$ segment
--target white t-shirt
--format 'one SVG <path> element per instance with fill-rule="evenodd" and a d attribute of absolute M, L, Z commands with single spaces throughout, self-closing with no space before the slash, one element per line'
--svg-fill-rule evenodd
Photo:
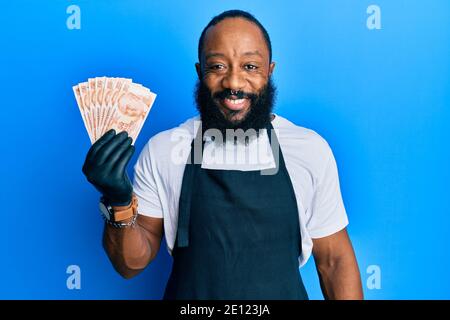
<path fill-rule="evenodd" d="M 272 121 L 296 196 L 302 243 L 302 252 L 299 258 L 299 266 L 304 265 L 310 256 L 312 249 L 312 239 L 328 236 L 341 230 L 347 226 L 348 220 L 341 195 L 337 167 L 332 151 L 327 143 L 320 135 L 313 131 L 296 125 L 279 115 L 275 115 L 275 119 Z M 138 210 L 139 214 L 152 217 L 163 218 L 167 249 L 171 255 L 174 246 L 178 220 L 178 208 L 184 170 L 189 154 L 192 140 L 195 136 L 200 122 L 199 115 L 187 120 L 178 127 L 158 133 L 150 139 L 143 149 L 134 168 L 133 188 L 138 200 Z M 212 145 L 208 145 L 208 141 L 205 143 L 202 168 L 218 168 L 217 161 L 208 160 L 208 156 L 215 153 L 207 152 Z M 269 156 L 252 166 L 253 170 L 261 170 L 275 165 L 274 158 Z M 222 169 L 249 170 L 248 166 L 236 165 L 223 165 Z M 268 141 L 264 136 L 263 140 Z"/>

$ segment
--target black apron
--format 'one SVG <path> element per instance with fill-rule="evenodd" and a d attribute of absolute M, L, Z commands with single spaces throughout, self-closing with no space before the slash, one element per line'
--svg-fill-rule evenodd
<path fill-rule="evenodd" d="M 232 300 L 249 299 L 308 299 L 299 270 L 298 258 L 301 253 L 301 240 L 297 204 L 292 184 L 280 148 L 278 157 L 274 154 L 278 168 L 277 173 L 272 175 L 262 175 L 260 170 L 252 171 L 201 169 L 201 160 L 195 164 L 193 158 L 194 139 L 191 145 L 191 160 L 185 167 L 180 197 L 177 235 L 172 253 L 173 259 L 172 271 L 165 290 L 164 299 L 228 299 Z M 270 122 L 266 129 L 273 149 L 272 138 L 278 144 L 276 133 L 271 137 L 273 127 Z"/>

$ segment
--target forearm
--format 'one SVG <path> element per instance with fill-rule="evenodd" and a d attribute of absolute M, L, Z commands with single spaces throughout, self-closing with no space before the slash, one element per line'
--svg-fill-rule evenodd
<path fill-rule="evenodd" d="M 150 262 L 154 256 L 150 244 L 145 235 L 145 232 L 141 226 L 137 223 L 132 226 L 120 229 L 105 223 L 103 238 L 103 246 L 114 267 L 119 274 L 126 278 L 130 278 L 141 272 Z"/>
<path fill-rule="evenodd" d="M 352 257 L 342 257 L 324 266 L 325 265 L 318 266 L 319 277 L 322 290 L 325 299 L 330 300 L 356 300 L 363 299 L 363 294 L 360 275 L 356 260 Z"/>

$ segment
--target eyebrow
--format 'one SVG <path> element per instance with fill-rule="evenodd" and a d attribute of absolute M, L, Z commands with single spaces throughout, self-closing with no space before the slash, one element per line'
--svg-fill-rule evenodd
<path fill-rule="evenodd" d="M 213 53 L 209 53 L 205 56 L 205 60 L 206 60 L 213 57 L 225 57 L 225 55 L 221 53 L 215 52 L 211 52 Z"/>
<path fill-rule="evenodd" d="M 257 50 L 253 51 L 245 52 L 244 55 L 246 56 L 257 55 L 261 57 L 262 59 L 263 57 L 263 55 Z"/>
<path fill-rule="evenodd" d="M 213 57 L 225 57 L 225 54 L 218 52 L 213 52 L 206 54 L 205 59 L 206 60 Z M 263 57 L 263 55 L 257 50 L 253 51 L 249 51 L 244 53 L 243 55 L 245 56 L 249 56 L 256 55 L 261 57 L 262 59 Z"/>

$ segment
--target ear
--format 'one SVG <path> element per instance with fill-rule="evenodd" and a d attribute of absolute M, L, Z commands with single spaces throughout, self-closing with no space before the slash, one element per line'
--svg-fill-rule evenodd
<path fill-rule="evenodd" d="M 197 62 L 195 65 L 196 70 L 198 78 L 200 79 L 198 80 L 202 80 L 201 67 L 200 63 Z"/>
<path fill-rule="evenodd" d="M 274 70 L 275 66 L 275 62 L 271 62 L 269 66 L 269 76 L 271 76 Z"/>

